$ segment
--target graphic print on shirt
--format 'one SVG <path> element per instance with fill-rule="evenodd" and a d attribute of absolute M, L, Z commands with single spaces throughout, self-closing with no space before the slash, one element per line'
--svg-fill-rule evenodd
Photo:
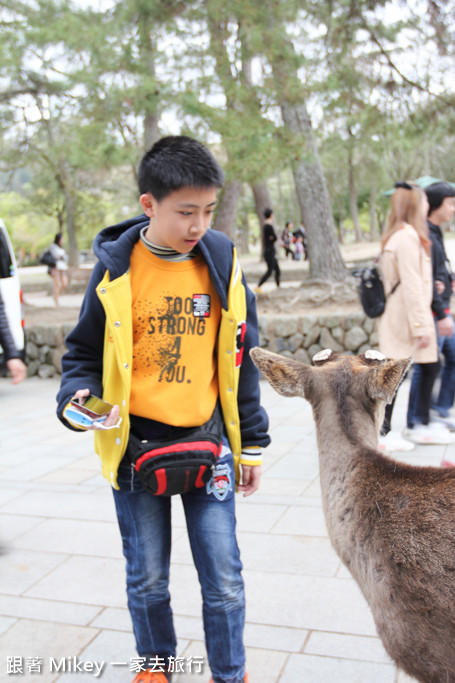
<path fill-rule="evenodd" d="M 210 317 L 210 296 L 207 294 L 194 294 L 193 297 L 193 315 L 196 317 Z"/>
<path fill-rule="evenodd" d="M 177 383 L 191 383 L 184 360 L 184 349 L 181 344 L 188 337 L 203 337 L 206 332 L 206 322 L 211 312 L 211 298 L 209 294 L 197 293 L 185 298 L 163 294 L 159 301 L 140 300 L 135 303 L 135 326 L 133 331 L 134 351 L 134 362 L 135 370 L 140 369 L 146 375 L 152 375 L 158 373 L 158 382 Z"/>

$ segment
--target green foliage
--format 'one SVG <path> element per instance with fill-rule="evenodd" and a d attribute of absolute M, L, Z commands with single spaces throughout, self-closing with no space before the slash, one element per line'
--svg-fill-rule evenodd
<path fill-rule="evenodd" d="M 58 230 L 58 226 L 52 218 L 36 211 L 33 202 L 15 192 L 0 193 L 0 215 L 7 228 L 15 250 L 24 249 L 27 254 L 39 253 L 51 241 Z"/>
<path fill-rule="evenodd" d="M 267 180 L 279 221 L 300 219 L 291 172 L 293 164 L 311 154 L 303 137 L 285 126 L 280 109 L 284 100 L 297 106 L 302 102 L 312 117 L 315 135 L 336 222 L 349 225 L 349 164 L 352 170 L 362 230 L 368 231 L 368 204 L 374 194 L 381 213 L 385 211 L 382 192 L 392 186 L 394 181 L 426 174 L 455 180 L 455 162 L 451 153 L 455 112 L 455 95 L 446 76 L 453 67 L 453 8 L 450 3 L 430 3 L 428 16 L 411 3 L 394 0 L 334 0 L 329 3 L 312 0 L 189 1 L 177 0 L 119 0 L 105 11 L 81 6 L 74 0 L 23 0 L 7 7 L 0 3 L 2 38 L 0 45 L 0 88 L 1 216 L 10 223 L 16 244 L 32 249 L 65 224 L 74 204 L 75 233 L 81 247 L 87 247 L 101 226 L 136 210 L 134 173 L 138 160 L 161 124 L 161 132 L 182 132 L 198 137 L 214 147 L 225 168 L 227 177 L 248 184 Z M 249 193 L 239 204 L 238 222 L 255 224 Z M 427 63 L 421 57 L 433 44 L 436 48 Z M 18 180 L 20 170 L 28 182 Z M 13 187 L 20 195 L 6 191 Z"/>

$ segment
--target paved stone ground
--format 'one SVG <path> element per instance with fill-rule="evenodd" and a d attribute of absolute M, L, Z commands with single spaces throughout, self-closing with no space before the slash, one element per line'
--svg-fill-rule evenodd
<path fill-rule="evenodd" d="M 96 680 L 94 673 L 50 671 L 52 660 L 78 656 L 82 662 L 105 663 L 101 679 L 109 683 L 128 683 L 134 677 L 129 668 L 135 652 L 124 588 L 124 565 L 110 487 L 101 477 L 90 433 L 75 434 L 64 428 L 54 416 L 57 381 L 33 378 L 16 387 L 0 379 L 0 545 L 0 681 L 82 683 Z M 282 398 L 263 382 L 263 402 L 271 417 L 272 444 L 265 452 L 264 476 L 260 492 L 247 499 L 237 496 L 238 529 L 247 593 L 247 622 L 245 635 L 250 683 L 401 683 L 411 680 L 396 671 L 376 635 L 373 620 L 360 591 L 330 546 L 321 507 L 314 425 L 309 405 L 301 399 Z M 181 656 L 187 669 L 191 658 L 205 657 L 198 583 L 192 563 L 179 498 L 173 502 L 172 598 Z M 439 464 L 443 455 L 455 458 L 455 446 L 439 447 L 425 446 L 406 456 L 406 461 L 421 464 Z M 405 382 L 400 389 L 394 415 L 395 429 L 403 427 L 409 384 Z M 208 667 L 201 675 L 185 673 L 177 676 L 177 683 L 209 682 Z M 24 673 L 8 674 L 8 661 L 14 671 L 22 667 Z"/>
<path fill-rule="evenodd" d="M 93 451 L 91 434 L 75 434 L 65 429 L 54 416 L 57 381 L 33 378 L 16 387 L 0 379 L 0 682 L 42 683 L 98 680 L 94 672 L 52 671 L 50 664 L 78 656 L 81 662 L 105 664 L 100 679 L 108 683 L 128 683 L 135 676 L 129 669 L 135 654 L 130 618 L 126 607 L 124 564 L 110 487 L 100 476 L 98 460 Z M 265 452 L 264 475 L 260 491 L 249 499 L 237 498 L 238 533 L 247 592 L 247 621 L 245 637 L 251 683 L 400 683 L 412 681 L 393 666 L 376 635 L 373 619 L 360 591 L 330 546 L 322 513 L 314 425 L 309 405 L 301 399 L 284 399 L 263 382 L 263 402 L 270 415 L 272 444 Z M 171 590 L 180 654 L 187 670 L 191 658 L 205 657 L 198 582 L 192 563 L 180 501 L 173 501 L 173 541 Z M 410 463 L 438 465 L 443 456 L 455 459 L 455 446 L 439 447 L 420 447 L 402 459 Z M 405 382 L 400 389 L 394 414 L 394 429 L 403 428 L 409 385 Z M 251 285 L 265 267 L 254 257 L 242 257 L 242 264 L 251 271 Z M 208 668 L 201 674 L 185 673 L 177 676 L 176 683 L 209 681 Z M 50 296 L 39 292 L 28 296 L 33 307 L 54 306 Z M 82 296 L 69 294 L 62 297 L 62 307 L 79 307 Z M 358 245 L 362 257 L 376 252 L 374 245 Z M 274 281 L 267 282 L 263 290 L 274 290 Z M 301 266 L 288 262 L 284 267 L 290 270 Z"/>

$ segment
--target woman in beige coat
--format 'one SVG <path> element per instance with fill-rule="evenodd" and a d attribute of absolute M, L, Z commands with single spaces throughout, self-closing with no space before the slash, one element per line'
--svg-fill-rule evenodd
<path fill-rule="evenodd" d="M 436 329 L 431 307 L 433 292 L 433 281 L 427 221 L 428 202 L 425 193 L 421 188 L 409 183 L 398 183 L 391 199 L 391 207 L 387 228 L 382 239 L 381 269 L 387 301 L 385 311 L 379 321 L 379 346 L 382 353 L 389 358 L 400 358 L 412 356 L 416 364 L 421 364 L 422 378 L 420 385 L 419 403 L 422 425 L 412 430 L 413 434 L 406 437 L 423 444 L 436 441 L 425 441 L 425 434 L 430 436 L 429 418 L 432 390 L 439 369 Z M 391 430 L 392 403 L 387 408 L 381 434 L 380 445 L 387 450 L 409 450 L 414 447 Z"/>

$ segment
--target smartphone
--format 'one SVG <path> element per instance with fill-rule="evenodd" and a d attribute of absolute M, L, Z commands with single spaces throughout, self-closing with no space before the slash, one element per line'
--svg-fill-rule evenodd
<path fill-rule="evenodd" d="M 113 405 L 96 396 L 89 394 L 80 404 L 79 399 L 71 399 L 64 409 L 63 416 L 71 423 L 81 427 L 87 427 L 91 426 L 93 422 L 97 422 L 102 423 L 113 408 Z"/>

